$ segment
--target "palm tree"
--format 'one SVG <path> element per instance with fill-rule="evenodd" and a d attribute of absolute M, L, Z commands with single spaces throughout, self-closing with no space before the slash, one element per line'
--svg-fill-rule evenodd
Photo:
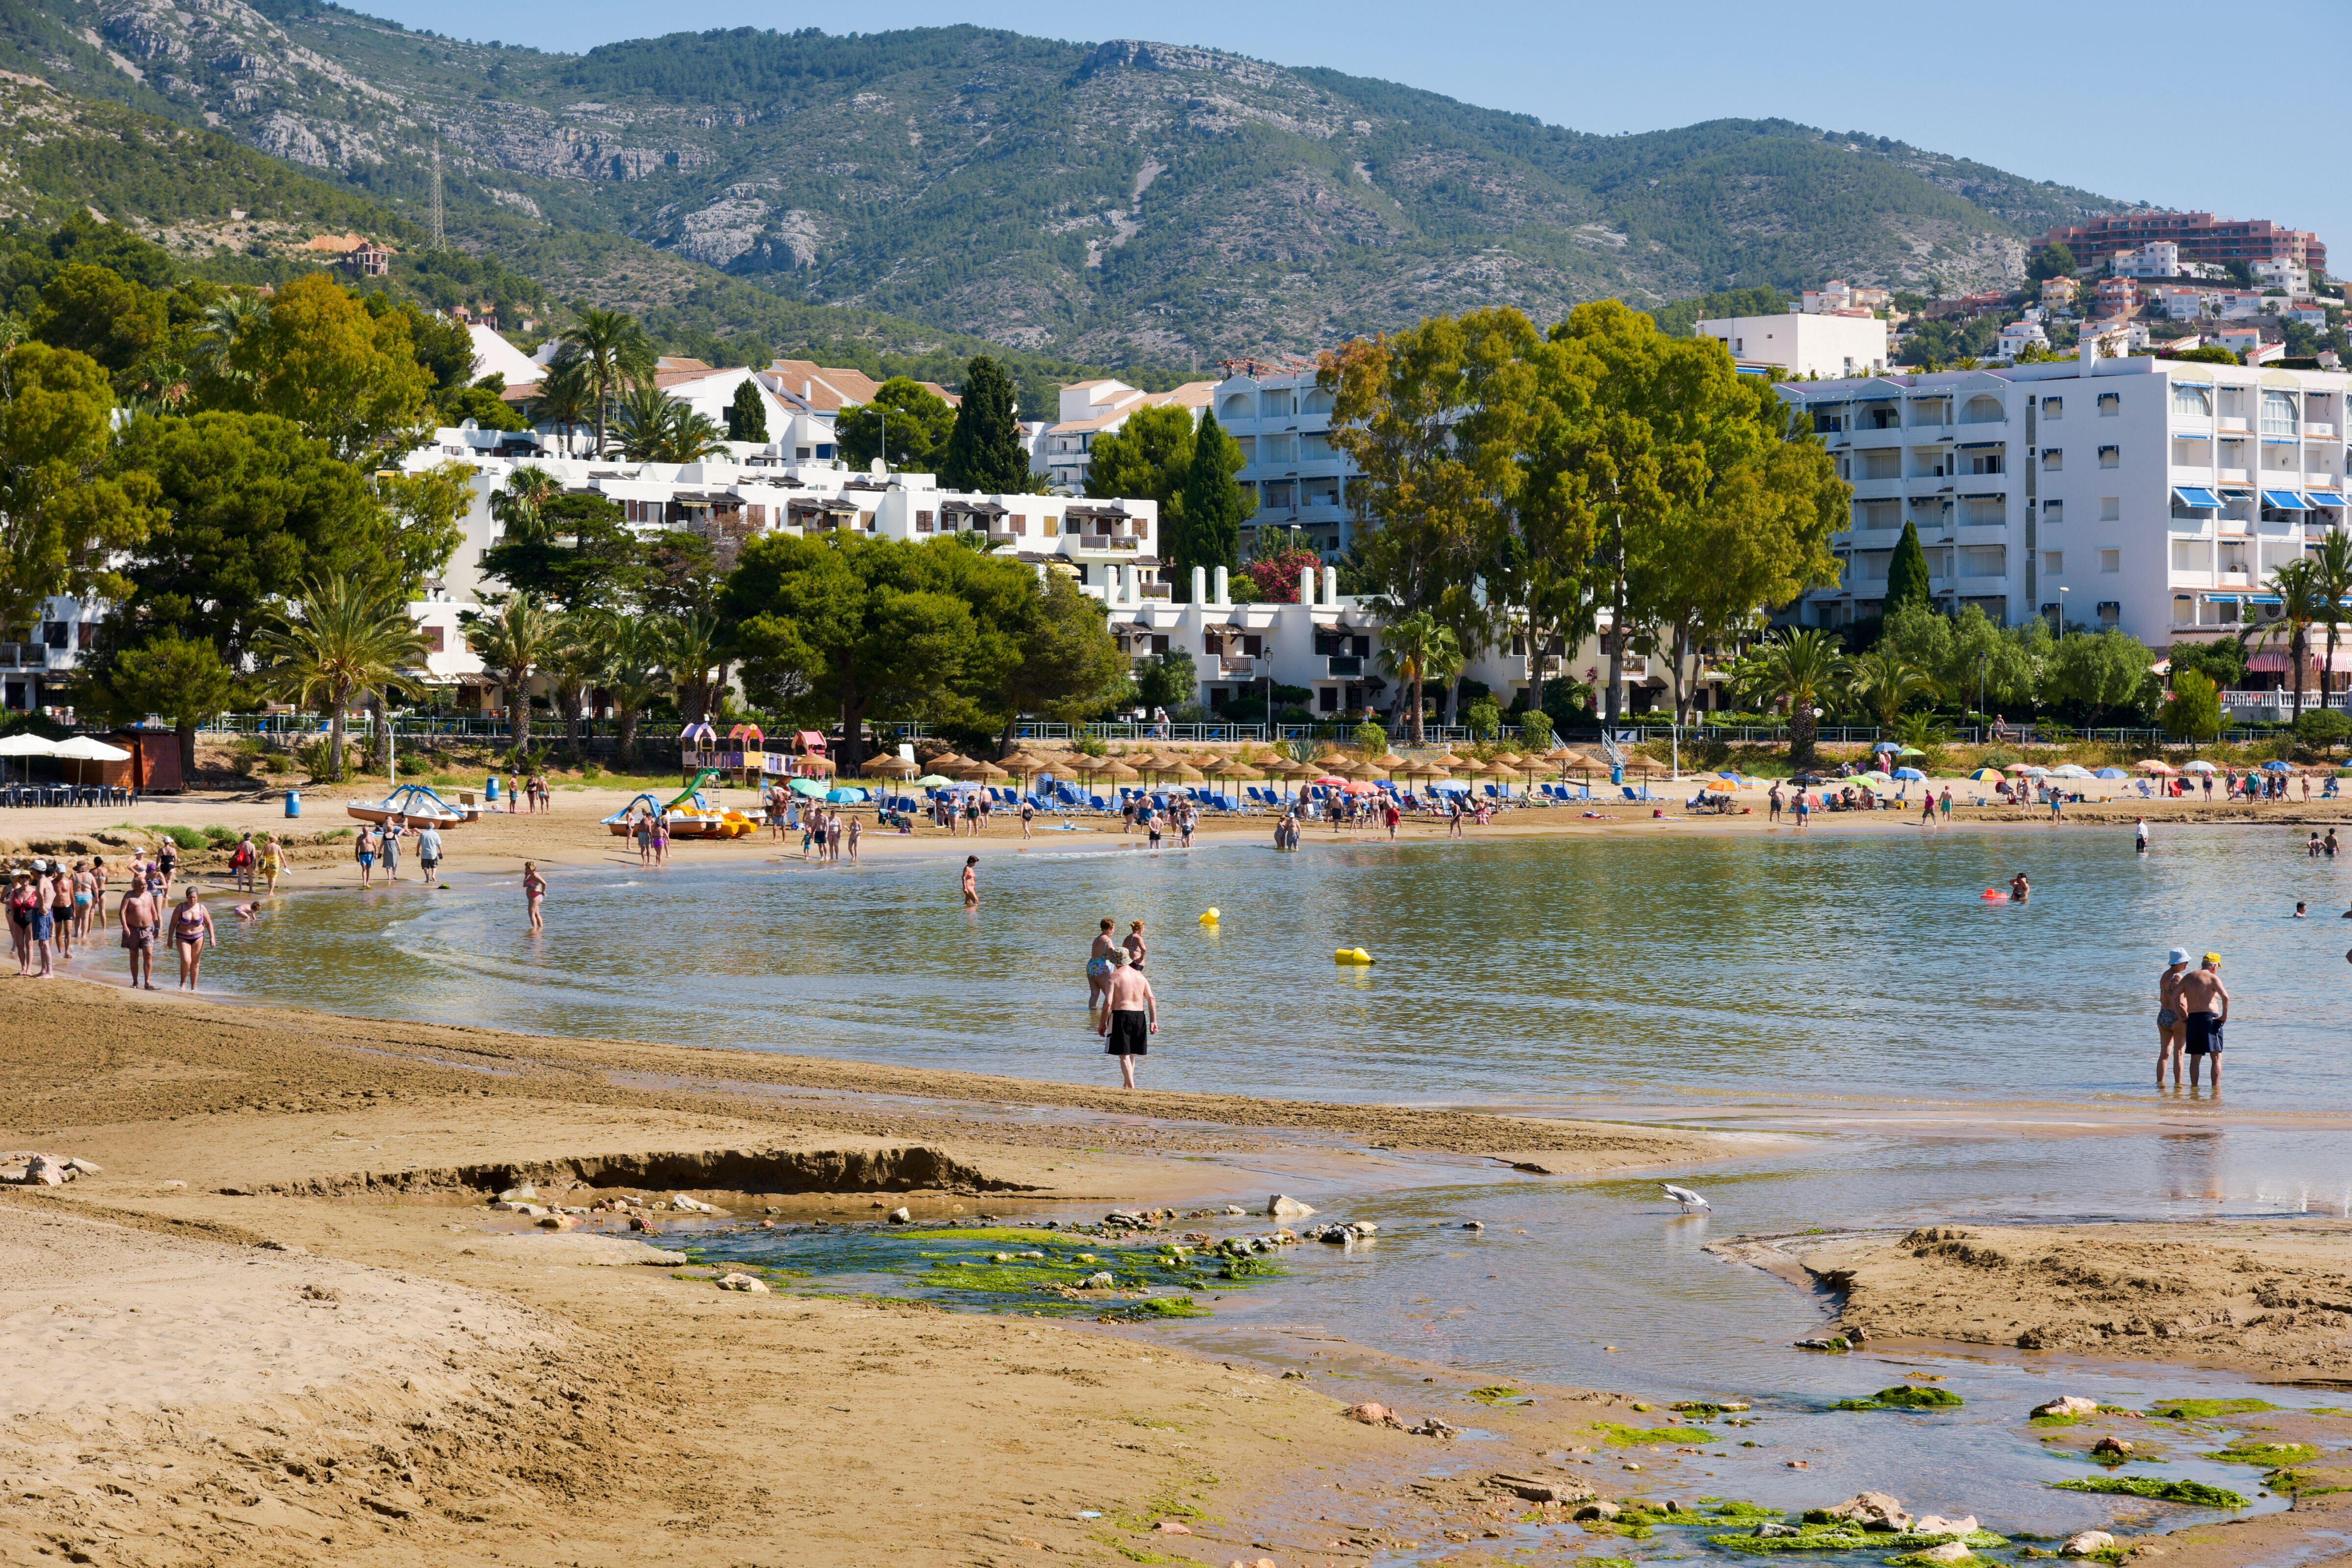
<path fill-rule="evenodd" d="M 1401 617 L 1382 630 L 1378 658 L 1381 667 L 1411 689 L 1409 723 L 1412 745 L 1424 744 L 1423 710 L 1425 683 L 1432 677 L 1447 680 L 1465 665 L 1457 635 L 1425 610 Z"/>
<path fill-rule="evenodd" d="M 1851 683 L 1852 693 L 1878 718 L 1881 726 L 1891 729 L 1905 705 L 1914 697 L 1935 692 L 1937 683 L 1927 673 L 1902 656 L 1897 650 L 1882 643 L 1853 660 Z"/>
<path fill-rule="evenodd" d="M 2326 630 L 2326 672 L 2322 683 L 2322 702 L 2325 707 L 2326 689 L 2333 677 L 2339 631 L 2347 618 L 2347 599 L 2352 599 L 2352 534 L 2342 529 L 2330 529 L 2323 536 L 2320 549 L 2307 557 L 2314 566 Z"/>
<path fill-rule="evenodd" d="M 559 352 L 550 363 L 532 400 L 537 419 L 556 425 L 562 435 L 566 454 L 572 453 L 572 440 L 578 426 L 592 420 L 596 393 L 590 372 L 583 360 L 567 348 Z"/>
<path fill-rule="evenodd" d="M 730 659 L 723 626 L 716 616 L 690 611 L 666 624 L 666 661 L 678 710 L 688 723 L 699 722 L 710 717 L 726 685 Z"/>
<path fill-rule="evenodd" d="M 518 543 L 540 542 L 544 537 L 543 509 L 563 492 L 562 481 L 550 470 L 535 466 L 524 466 L 513 470 L 502 487 L 488 498 L 488 510 L 492 518 L 500 524 L 508 542 Z"/>
<path fill-rule="evenodd" d="M 615 759 L 625 765 L 634 755 L 639 716 L 651 702 L 669 689 L 665 626 L 656 620 L 598 610 L 588 622 L 589 640 L 599 655 L 597 681 L 613 702 L 619 726 Z"/>
<path fill-rule="evenodd" d="M 573 331 L 567 336 L 567 343 L 583 365 L 591 386 L 594 443 L 593 456 L 604 456 L 608 410 L 614 392 L 635 373 L 651 371 L 656 358 L 651 342 L 641 325 L 625 312 L 600 310 L 583 310 Z"/>
<path fill-rule="evenodd" d="M 254 377 L 250 368 L 236 365 L 236 352 L 269 323 L 269 301 L 260 294 L 234 290 L 206 308 L 196 331 L 196 354 L 215 376 L 226 381 L 249 381 Z"/>
<path fill-rule="evenodd" d="M 1847 665 L 1841 640 L 1832 632 L 1817 628 L 1799 628 L 1769 636 L 1753 647 L 1736 669 L 1735 683 L 1744 693 L 1769 702 L 1786 701 L 1789 710 L 1791 763 L 1801 766 L 1812 760 L 1817 727 L 1815 706 L 1834 700 L 1842 694 Z"/>
<path fill-rule="evenodd" d="M 2285 563 L 2273 570 L 2268 586 L 2280 601 L 2278 616 L 2263 623 L 2255 634 L 2258 641 L 2270 642 L 2284 638 L 2293 667 L 2294 714 L 2298 721 L 2303 713 L 2310 627 L 2335 611 L 2323 585 L 2321 567 L 2306 556 Z"/>
<path fill-rule="evenodd" d="M 525 593 L 507 596 L 489 616 L 467 618 L 467 639 L 497 680 L 507 700 L 510 751 L 521 752 L 531 739 L 529 683 L 556 646 L 556 617 L 540 600 Z"/>
<path fill-rule="evenodd" d="M 590 616 L 575 612 L 557 616 L 551 646 L 542 662 L 542 668 L 549 680 L 552 702 L 564 722 L 567 754 L 576 759 L 583 752 L 582 721 L 588 696 L 603 674 L 603 652 L 594 637 L 595 627 Z"/>
<path fill-rule="evenodd" d="M 638 379 L 631 384 L 617 409 L 615 422 L 623 456 L 633 461 L 688 463 L 725 448 L 724 431 L 703 414 L 668 397 L 650 379 Z"/>
<path fill-rule="evenodd" d="M 262 666 L 258 678 L 265 688 L 330 716 L 329 779 L 342 780 L 347 711 L 355 695 L 364 691 L 415 696 L 422 687 L 407 671 L 424 664 L 427 647 L 397 591 L 380 583 L 337 575 L 306 584 L 275 625 L 256 638 L 255 652 Z"/>

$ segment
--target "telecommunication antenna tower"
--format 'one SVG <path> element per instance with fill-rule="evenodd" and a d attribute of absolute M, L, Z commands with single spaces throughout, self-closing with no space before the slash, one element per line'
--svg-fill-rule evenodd
<path fill-rule="evenodd" d="M 446 238 L 440 142 L 436 132 L 433 152 L 431 183 L 430 225 L 433 247 L 436 250 L 446 248 Z"/>

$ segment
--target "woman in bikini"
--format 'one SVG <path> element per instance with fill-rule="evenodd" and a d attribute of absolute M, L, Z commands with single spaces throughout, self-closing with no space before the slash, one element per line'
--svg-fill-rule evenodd
<path fill-rule="evenodd" d="M 544 926 L 542 904 L 548 883 L 537 869 L 534 862 L 526 862 L 523 877 L 523 889 L 526 898 L 530 929 L 535 932 L 543 931 Z"/>
<path fill-rule="evenodd" d="M 193 881 L 187 886 L 183 902 L 173 910 L 170 918 L 171 934 L 179 962 L 179 985 L 193 992 L 197 989 L 201 958 L 206 943 L 217 946 L 217 933 L 209 910 L 201 902 L 198 887 Z"/>

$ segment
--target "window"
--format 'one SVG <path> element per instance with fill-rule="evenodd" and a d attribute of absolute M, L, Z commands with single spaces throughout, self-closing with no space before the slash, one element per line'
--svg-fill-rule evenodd
<path fill-rule="evenodd" d="M 1958 565 L 1959 574 L 1966 577 L 2000 576 L 2006 574 L 2006 547 L 2000 545 L 1979 546 L 1962 546 L 1958 549 Z"/>
<path fill-rule="evenodd" d="M 2175 383 L 2172 388 L 2172 411 L 2178 416 L 2203 419 L 2212 416 L 2211 388 L 2199 384 Z"/>
<path fill-rule="evenodd" d="M 2102 497 L 2100 504 L 2100 521 L 2118 521 L 2120 518 L 2119 506 L 2119 497 Z"/>
<path fill-rule="evenodd" d="M 2120 605 L 2117 601 L 2103 601 L 2098 604 L 2096 612 L 2098 623 L 2103 629 L 2112 629 L 2119 626 Z"/>
<path fill-rule="evenodd" d="M 2104 469 L 2112 469 L 2119 468 L 2120 460 L 2120 447 L 2111 446 L 2103 446 L 2098 448 L 2098 466 Z"/>
<path fill-rule="evenodd" d="M 2053 499 L 2045 500 L 2042 507 L 2042 520 L 2045 525 L 2053 525 L 2063 523 L 2063 500 Z"/>
<path fill-rule="evenodd" d="M 1133 521 L 1131 527 L 1132 535 L 1139 542 L 1147 540 L 1149 536 L 1149 520 L 1138 518 Z"/>
<path fill-rule="evenodd" d="M 2043 419 L 2051 421 L 2059 421 L 2063 419 L 2063 398 L 2059 396 L 2045 396 L 2041 401 L 2041 413 Z"/>
<path fill-rule="evenodd" d="M 2298 412 L 2294 395 L 2285 391 L 2267 389 L 2263 392 L 2261 424 L 2262 433 L 2267 436 L 2294 436 L 2298 428 Z"/>
<path fill-rule="evenodd" d="M 1244 458 L 1245 465 L 1256 461 L 1257 438 L 1253 436 L 1241 436 L 1234 438 Z"/>
<path fill-rule="evenodd" d="M 2244 574 L 2247 570 L 2247 544 L 2242 541 L 2222 541 L 2219 547 L 2219 570 L 2225 574 Z"/>
<path fill-rule="evenodd" d="M 2206 546 L 2200 542 L 2175 540 L 2172 544 L 2171 564 L 2174 572 L 2203 573 L 2207 568 L 2210 558 Z"/>
<path fill-rule="evenodd" d="M 2195 624 L 2196 600 L 2193 595 L 2174 595 L 2172 618 L 2174 626 L 2190 626 Z"/>
<path fill-rule="evenodd" d="M 1027 529 L 1027 519 L 1025 515 L 1016 514 L 1011 517 L 1011 531 L 1016 536 L 1025 536 Z"/>
<path fill-rule="evenodd" d="M 1326 686 L 1318 689 L 1318 707 L 1320 711 L 1328 712 L 1337 711 L 1339 705 L 1339 692 L 1337 688 Z"/>
<path fill-rule="evenodd" d="M 1309 432 L 1299 436 L 1299 456 L 1302 460 L 1318 460 L 1328 458 L 1335 454 L 1327 432 Z"/>
<path fill-rule="evenodd" d="M 2101 574 L 2115 574 L 2120 572 L 2120 549 L 2104 549 L 2099 552 L 2100 568 Z"/>
<path fill-rule="evenodd" d="M 1999 399 L 1988 395 L 1980 395 L 1972 398 L 1964 407 L 1962 422 L 1966 424 L 2000 423 L 2006 418 L 2004 407 Z"/>
<path fill-rule="evenodd" d="M 2055 576 L 2063 574 L 2064 559 L 2063 551 L 2053 551 L 2042 553 L 2042 571 L 2045 575 Z"/>
<path fill-rule="evenodd" d="M 2114 393 L 2102 393 L 2097 396 L 2097 411 L 2100 417 L 2115 417 L 2120 415 L 2120 395 Z"/>
<path fill-rule="evenodd" d="M 2005 499 L 1999 497 L 1970 497 L 1962 499 L 1959 504 L 1959 523 L 1968 526 L 1997 526 L 2005 522 Z"/>
<path fill-rule="evenodd" d="M 2044 472 L 2063 472 L 2063 449 L 2055 448 L 2048 448 L 2042 451 L 2042 465 Z"/>
<path fill-rule="evenodd" d="M 933 510 L 919 510 L 915 515 L 916 531 L 923 533 L 934 531 L 935 522 Z"/>
<path fill-rule="evenodd" d="M 1975 450 L 1969 453 L 1967 472 L 1973 476 L 1999 475 L 2005 472 L 2005 451 L 1998 447 Z"/>
<path fill-rule="evenodd" d="M 1054 538 L 1059 535 L 1061 520 L 1058 515 L 1048 513 L 1044 516 L 1042 523 L 1042 536 L 1047 538 Z"/>
<path fill-rule="evenodd" d="M 428 654 L 438 654 L 445 651 L 445 628 L 438 626 L 429 626 L 423 628 L 425 645 Z"/>
<path fill-rule="evenodd" d="M 1286 390 L 1269 390 L 1262 392 L 1260 399 L 1260 413 L 1263 417 L 1281 417 L 1289 416 L 1293 411 L 1292 393 Z"/>

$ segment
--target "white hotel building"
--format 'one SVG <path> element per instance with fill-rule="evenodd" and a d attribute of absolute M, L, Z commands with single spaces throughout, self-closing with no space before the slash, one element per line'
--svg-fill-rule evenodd
<path fill-rule="evenodd" d="M 1852 526 L 1832 541 L 1845 569 L 1839 586 L 1809 594 L 1799 612 L 1809 624 L 1836 625 L 1880 612 L 1892 552 L 1906 521 L 1917 524 L 1937 601 L 1949 611 L 1973 603 L 2004 625 L 2035 614 L 2077 626 L 2118 626 L 2152 647 L 2224 635 L 2274 613 L 2268 575 L 2347 521 L 2347 402 L 2352 376 L 2339 372 L 2239 367 L 2135 357 L 2044 363 L 2000 369 L 1782 384 L 1781 395 L 1810 416 L 1853 487 Z"/>

